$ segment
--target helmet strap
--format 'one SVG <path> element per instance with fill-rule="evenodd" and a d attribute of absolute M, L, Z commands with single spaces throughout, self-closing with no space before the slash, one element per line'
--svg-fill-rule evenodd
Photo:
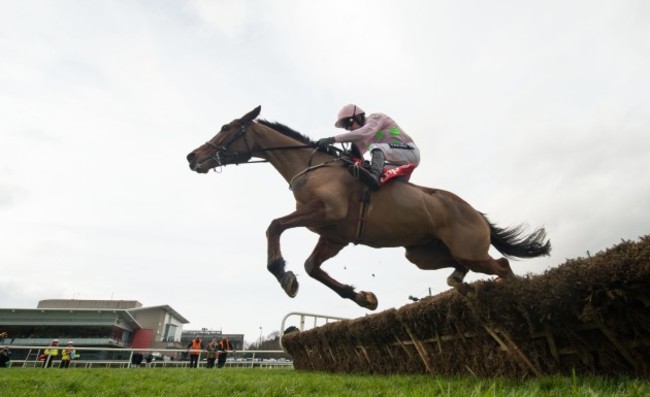
<path fill-rule="evenodd" d="M 353 113 L 352 114 L 348 120 L 348 122 L 350 126 L 354 123 L 355 119 L 356 111 L 356 105 L 354 105 Z"/>
<path fill-rule="evenodd" d="M 361 113 L 357 115 L 356 110 L 357 108 L 355 104 L 352 115 L 347 119 L 348 123 L 350 126 L 355 122 L 357 122 L 362 127 L 365 123 L 365 118 L 363 113 Z"/>

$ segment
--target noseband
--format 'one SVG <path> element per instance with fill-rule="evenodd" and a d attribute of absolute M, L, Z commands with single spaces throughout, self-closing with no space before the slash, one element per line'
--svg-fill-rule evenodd
<path fill-rule="evenodd" d="M 215 149 L 216 149 L 215 155 L 203 161 L 211 160 L 215 161 L 216 164 L 215 168 L 231 164 L 239 165 L 238 159 L 241 157 L 239 152 L 230 151 L 229 147 L 240 138 L 243 138 L 246 146 L 247 152 L 243 155 L 248 159 L 251 157 L 253 152 L 250 148 L 247 138 L 247 130 L 251 123 L 249 122 L 241 126 L 238 132 L 231 137 L 224 145 L 220 146 L 213 143 L 212 140 L 206 142 L 207 145 Z"/>

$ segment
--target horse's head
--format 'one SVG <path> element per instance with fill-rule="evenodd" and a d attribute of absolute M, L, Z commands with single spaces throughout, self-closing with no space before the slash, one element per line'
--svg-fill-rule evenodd
<path fill-rule="evenodd" d="M 239 119 L 234 120 L 228 124 L 224 125 L 218 133 L 211 139 L 187 155 L 190 169 L 199 173 L 207 173 L 210 169 L 231 164 L 238 164 L 247 162 L 251 158 L 252 154 L 251 149 L 248 144 L 246 133 L 251 124 L 260 113 L 262 107 L 260 105 Z"/>

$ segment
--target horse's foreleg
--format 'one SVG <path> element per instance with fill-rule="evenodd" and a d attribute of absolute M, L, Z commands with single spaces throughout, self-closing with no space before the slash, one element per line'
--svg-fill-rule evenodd
<path fill-rule="evenodd" d="M 315 200 L 299 208 L 294 212 L 286 216 L 279 218 L 273 220 L 267 229 L 266 233 L 268 246 L 267 261 L 267 268 L 276 278 L 280 283 L 285 292 L 291 297 L 295 297 L 298 291 L 299 284 L 293 272 L 289 271 L 285 271 L 285 261 L 282 256 L 280 245 L 280 238 L 282 233 L 289 228 L 311 226 L 318 226 L 326 223 L 325 205 L 319 200 Z"/>
<path fill-rule="evenodd" d="M 353 286 L 343 284 L 332 278 L 328 273 L 321 269 L 322 263 L 336 255 L 348 243 L 341 243 L 333 242 L 321 237 L 318 242 L 309 258 L 305 261 L 305 270 L 311 277 L 319 281 L 334 291 L 343 298 L 350 299 L 359 305 L 368 309 L 373 310 L 377 309 L 378 303 L 376 296 L 371 292 L 360 291 L 355 293 Z"/>

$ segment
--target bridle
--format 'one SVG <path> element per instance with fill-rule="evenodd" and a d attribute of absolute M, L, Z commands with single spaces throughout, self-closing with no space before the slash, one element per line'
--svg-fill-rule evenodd
<path fill-rule="evenodd" d="M 216 165 L 214 168 L 232 164 L 239 165 L 238 159 L 245 156 L 248 160 L 252 155 L 253 151 L 251 150 L 248 142 L 246 133 L 248 128 L 251 124 L 249 121 L 248 123 L 242 124 L 238 132 L 231 137 L 223 146 L 219 146 L 213 143 L 212 139 L 206 142 L 207 145 L 215 149 L 216 149 L 215 155 L 203 161 L 211 160 L 215 161 Z M 234 152 L 229 150 L 229 147 L 242 137 L 246 145 L 247 153 L 240 157 L 240 152 Z M 243 163 L 248 163 L 248 161 L 244 161 Z"/>
<path fill-rule="evenodd" d="M 222 167 L 231 164 L 236 164 L 234 165 L 269 162 L 266 159 L 250 161 L 251 157 L 256 153 L 279 150 L 287 150 L 313 148 L 312 157 L 318 150 L 318 148 L 308 144 L 261 148 L 256 150 L 252 150 L 247 138 L 247 134 L 249 127 L 254 123 L 250 121 L 241 125 L 238 131 L 234 134 L 221 146 L 215 144 L 211 139 L 205 143 L 216 150 L 215 154 L 211 157 L 204 159 L 201 163 L 212 160 L 217 164 L 212 168 Z M 242 138 L 246 147 L 246 152 L 241 153 L 230 149 L 230 146 Z M 340 149 L 332 147 L 335 151 L 339 151 Z M 245 161 L 238 161 L 245 158 Z"/>

